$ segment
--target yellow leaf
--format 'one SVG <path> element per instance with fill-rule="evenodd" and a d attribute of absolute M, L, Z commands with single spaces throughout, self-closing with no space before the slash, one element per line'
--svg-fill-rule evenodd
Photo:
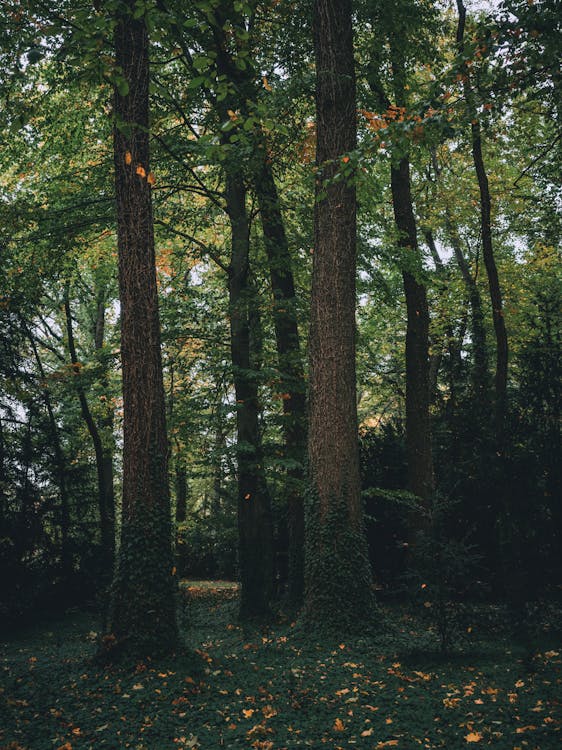
<path fill-rule="evenodd" d="M 384 750 L 384 748 L 397 746 L 398 744 L 398 740 L 392 739 L 394 740 L 389 740 L 381 742 L 379 742 L 376 746 L 375 750 Z"/>
<path fill-rule="evenodd" d="M 138 165 L 136 169 L 136 174 L 140 175 L 142 177 L 146 177 L 146 172 L 142 165 Z"/>
<path fill-rule="evenodd" d="M 344 729 L 345 727 L 343 722 L 340 718 L 336 718 L 335 723 L 334 721 L 333 729 L 340 732 L 345 730 Z"/>
<path fill-rule="evenodd" d="M 132 161 L 132 156 L 130 151 L 126 151 L 125 156 L 125 163 L 128 165 L 130 165 Z"/>
<path fill-rule="evenodd" d="M 373 729 L 372 727 L 368 729 L 361 732 L 361 736 L 364 737 L 368 737 L 372 735 L 374 730 Z"/>
<path fill-rule="evenodd" d="M 388 724 L 394 723 L 393 722 L 392 718 L 388 717 L 385 719 L 385 723 Z"/>
<path fill-rule="evenodd" d="M 264 88 L 268 91 L 272 91 L 272 88 L 268 82 L 266 77 L 264 76 L 263 75 L 262 80 Z"/>
<path fill-rule="evenodd" d="M 465 739 L 467 743 L 474 743 L 479 742 L 482 740 L 483 736 L 481 733 L 477 732 L 470 732 L 469 734 L 465 736 Z"/>

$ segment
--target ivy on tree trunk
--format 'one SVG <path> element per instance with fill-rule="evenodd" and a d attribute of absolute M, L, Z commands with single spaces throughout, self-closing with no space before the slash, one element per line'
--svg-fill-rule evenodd
<path fill-rule="evenodd" d="M 316 63 L 317 168 L 310 332 L 309 341 L 310 372 L 308 453 L 311 486 L 307 505 L 305 567 L 305 618 L 312 623 L 336 624 L 360 619 L 370 612 L 372 603 L 371 578 L 363 527 L 363 512 L 359 475 L 355 356 L 356 255 L 356 193 L 352 174 L 336 176 L 349 163 L 356 144 L 356 110 L 351 3 L 347 0 L 316 0 L 314 7 L 314 40 Z"/>
<path fill-rule="evenodd" d="M 134 18 L 136 2 L 128 0 L 121 4 L 116 18 L 115 39 L 116 65 L 114 151 L 115 181 L 117 206 L 120 304 L 121 308 L 121 357 L 123 381 L 123 489 L 120 544 L 114 580 L 106 645 L 145 655 L 174 648 L 178 636 L 175 605 L 175 583 L 172 550 L 172 533 L 167 460 L 167 443 L 156 276 L 149 157 L 149 116 L 148 93 L 149 80 L 148 35 L 144 17 Z"/>

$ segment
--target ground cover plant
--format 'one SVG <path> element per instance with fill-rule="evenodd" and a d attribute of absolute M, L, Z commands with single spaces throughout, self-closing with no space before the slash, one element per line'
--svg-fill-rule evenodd
<path fill-rule="evenodd" d="M 555 610 L 534 622 L 532 643 L 515 639 L 505 611 L 489 604 L 474 608 L 462 649 L 445 658 L 438 653 L 438 637 L 405 605 L 384 605 L 375 624 L 364 633 L 339 640 L 320 632 L 307 632 L 285 617 L 265 629 L 244 628 L 236 622 L 237 586 L 226 582 L 182 582 L 184 634 L 190 646 L 173 657 L 103 666 L 93 659 L 101 628 L 94 614 L 75 610 L 61 619 L 31 627 L 2 640 L 0 740 L 1 750 L 88 750 L 96 748 L 131 748 L 135 750 L 163 750 L 237 748 L 280 750 L 298 747 L 383 749 L 491 747 L 503 750 L 518 748 L 557 749 L 562 737 L 562 653 L 560 634 L 554 628 Z"/>

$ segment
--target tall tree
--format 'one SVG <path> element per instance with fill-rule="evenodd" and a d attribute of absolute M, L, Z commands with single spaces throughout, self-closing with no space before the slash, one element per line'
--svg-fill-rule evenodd
<path fill-rule="evenodd" d="M 507 406 L 508 346 L 508 340 L 504 317 L 502 293 L 493 246 L 491 211 L 491 197 L 487 172 L 483 154 L 481 125 L 475 109 L 475 97 L 470 81 L 470 73 L 464 57 L 465 47 L 464 39 L 466 20 L 466 9 L 462 0 L 456 0 L 459 16 L 456 37 L 457 49 L 462 61 L 463 71 L 463 88 L 471 122 L 471 143 L 473 160 L 479 186 L 480 200 L 481 238 L 484 262 L 487 274 L 496 344 L 495 393 L 495 421 L 497 448 L 501 453 L 505 437 Z"/>
<path fill-rule="evenodd" d="M 412 143 L 397 126 L 392 136 L 390 178 L 394 218 L 407 314 L 405 357 L 406 363 L 406 434 L 408 469 L 408 487 L 421 501 L 426 510 L 431 505 L 434 483 L 430 413 L 429 310 L 422 258 L 417 235 L 417 225 L 412 193 L 410 154 Z M 412 71 L 419 59 L 431 59 L 433 51 L 428 40 L 431 26 L 434 22 L 433 4 L 410 2 L 399 3 L 392 9 L 377 0 L 369 0 L 368 5 L 371 24 L 377 31 L 372 43 L 372 54 L 368 66 L 367 79 L 377 106 L 386 110 L 385 115 L 389 122 L 395 119 L 402 121 L 410 114 L 411 98 L 408 93 L 413 83 Z M 415 514 L 411 520 L 414 528 L 426 526 L 427 514 Z"/>
<path fill-rule="evenodd" d="M 356 145 L 356 104 L 351 1 L 347 0 L 317 0 L 314 4 L 314 40 L 316 64 L 316 119 L 317 125 L 315 230 L 309 348 L 310 358 L 309 449 L 310 493 L 307 506 L 305 568 L 305 617 L 312 622 L 332 622 L 367 616 L 372 604 L 371 579 L 363 528 L 363 509 L 360 491 L 355 361 L 356 247 L 356 194 L 352 173 L 342 174 Z"/>
<path fill-rule="evenodd" d="M 149 43 L 145 16 L 138 17 L 136 0 L 127 0 L 118 6 L 115 31 L 116 76 L 115 101 L 114 159 L 118 230 L 119 280 L 121 312 L 121 354 L 123 381 L 124 435 L 123 454 L 123 490 L 120 547 L 114 579 L 107 644 L 143 653 L 173 648 L 177 641 L 171 519 L 167 466 L 167 443 L 156 276 L 149 156 Z"/>
<path fill-rule="evenodd" d="M 273 531 L 270 498 L 265 477 L 259 415 L 258 384 L 252 360 L 252 307 L 255 301 L 249 275 L 249 227 L 246 206 L 246 188 L 242 176 L 230 161 L 226 166 L 226 200 L 231 229 L 232 247 L 231 260 L 228 272 L 230 315 L 231 349 L 237 407 L 236 411 L 238 448 L 238 499 L 239 565 L 242 588 L 241 593 L 240 615 L 243 619 L 268 617 L 273 591 Z"/>

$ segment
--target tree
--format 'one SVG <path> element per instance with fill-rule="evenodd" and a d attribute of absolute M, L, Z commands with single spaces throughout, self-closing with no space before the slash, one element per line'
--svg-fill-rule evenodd
<path fill-rule="evenodd" d="M 352 171 L 344 168 L 351 161 L 356 143 L 356 108 L 351 5 L 350 1 L 316 0 L 314 7 L 314 39 L 316 62 L 316 121 L 317 125 L 315 230 L 309 343 L 310 381 L 309 406 L 309 455 L 310 493 L 307 506 L 305 568 L 305 618 L 312 622 L 330 622 L 366 617 L 372 606 L 371 580 L 363 528 L 363 510 L 360 492 L 355 368 L 356 238 L 356 195 Z"/>
<path fill-rule="evenodd" d="M 148 59 L 149 43 L 145 16 L 137 17 L 135 0 L 127 0 L 116 14 L 115 44 L 116 61 L 114 155 L 118 231 L 119 281 L 121 312 L 121 357 L 123 377 L 124 434 L 123 455 L 123 488 L 120 545 L 113 586 L 107 645 L 145 653 L 173 648 L 177 642 L 170 504 L 167 468 L 167 442 L 156 279 L 149 154 L 149 68 Z"/>
<path fill-rule="evenodd" d="M 487 172 L 483 154 L 481 125 L 475 110 L 475 98 L 470 81 L 468 68 L 464 59 L 465 47 L 464 37 L 466 18 L 466 8 L 461 0 L 457 0 L 459 18 L 456 37 L 457 49 L 462 61 L 463 79 L 463 88 L 471 122 L 471 142 L 474 165 L 479 187 L 480 197 L 481 237 L 483 256 L 487 274 L 496 343 L 495 394 L 495 427 L 497 448 L 500 452 L 504 449 L 507 408 L 508 346 L 508 340 L 504 317 L 502 292 L 494 253 L 491 214 L 491 197 Z"/>

